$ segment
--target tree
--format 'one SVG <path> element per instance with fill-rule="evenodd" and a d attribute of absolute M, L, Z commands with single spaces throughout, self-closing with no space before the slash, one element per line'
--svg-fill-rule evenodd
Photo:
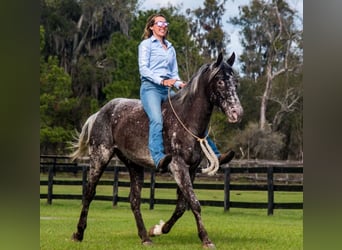
<path fill-rule="evenodd" d="M 45 28 L 46 31 L 45 38 L 47 46 L 43 53 L 47 56 L 54 55 L 58 57 L 60 64 L 72 78 L 72 86 L 75 96 L 86 96 L 100 101 L 104 101 L 103 87 L 111 81 L 109 72 L 106 67 L 106 47 L 113 32 L 119 32 L 128 35 L 129 25 L 136 7 L 137 0 L 127 0 L 123 1 L 115 0 L 83 0 L 79 1 L 75 0 L 67 0 L 55 1 L 41 0 L 42 12 L 41 23 Z M 88 67 L 87 74 L 84 74 L 84 67 Z M 88 77 L 91 72 L 93 77 Z M 94 70 L 89 70 L 91 66 Z M 88 82 L 92 79 L 91 83 Z"/>
<path fill-rule="evenodd" d="M 277 132 L 273 132 L 269 126 L 261 130 L 257 123 L 250 122 L 243 131 L 239 131 L 235 136 L 234 140 L 237 148 L 240 150 L 236 152 L 237 154 L 237 158 L 242 159 L 270 159 L 275 160 L 281 158 L 281 152 L 284 147 L 284 134 Z"/>
<path fill-rule="evenodd" d="M 228 35 L 223 31 L 222 26 L 222 17 L 224 14 L 225 10 L 224 6 L 227 0 L 223 0 L 220 4 L 215 0 L 204 0 L 204 8 L 198 8 L 193 11 L 187 10 L 189 16 L 191 12 L 194 18 L 190 25 L 190 35 L 192 39 L 194 39 L 196 46 L 200 47 L 200 52 L 203 57 L 207 59 L 211 59 L 216 58 L 221 51 L 224 52 L 229 39 Z"/>
<path fill-rule="evenodd" d="M 45 59 L 50 56 L 57 56 L 60 65 L 66 72 L 70 73 L 70 63 L 72 55 L 72 48 L 73 44 L 74 34 L 78 32 L 77 27 L 77 23 L 82 14 L 82 10 L 81 6 L 78 1 L 74 0 L 65 0 L 55 1 L 41 0 L 41 7 L 42 11 L 40 24 L 44 27 L 45 33 L 45 44 L 44 50 L 40 53 L 44 55 Z"/>
<path fill-rule="evenodd" d="M 108 42 L 112 33 L 116 31 L 120 31 L 127 35 L 131 18 L 135 10 L 137 0 L 95 0 L 83 0 L 79 1 L 75 0 L 65 0 L 55 1 L 41 0 L 42 9 L 41 24 L 46 28 L 46 40 L 48 41 L 47 54 L 57 55 L 60 61 L 61 65 L 68 73 L 72 75 L 73 66 L 76 66 L 81 54 L 94 55 L 102 55 L 103 45 Z M 102 58 L 98 56 L 97 61 Z"/>
<path fill-rule="evenodd" d="M 78 128 L 83 120 L 92 112 L 93 112 L 106 101 L 106 97 L 103 91 L 106 85 L 112 81 L 112 65 L 109 64 L 106 53 L 107 46 L 113 33 L 118 32 L 128 35 L 129 27 L 132 17 L 135 12 L 137 0 L 112 1 L 106 0 L 60 0 L 56 1 L 42 0 L 41 3 L 42 8 L 41 23 L 45 30 L 45 48 L 41 52 L 45 61 L 51 56 L 56 56 L 58 60 L 59 65 L 71 78 L 73 96 L 78 98 L 78 102 L 75 108 L 77 114 L 76 119 L 80 120 L 77 124 Z"/>
<path fill-rule="evenodd" d="M 103 91 L 106 95 L 106 100 L 108 101 L 114 98 L 120 97 L 133 98 L 139 98 L 140 79 L 139 78 L 137 49 L 138 45 L 138 41 L 131 38 L 118 32 L 117 32 L 112 35 L 111 41 L 107 49 L 107 58 L 112 66 L 111 75 L 112 73 L 112 82 L 105 86 Z"/>
<path fill-rule="evenodd" d="M 59 67 L 59 63 L 57 57 L 50 56 L 47 61 L 41 60 L 40 71 L 40 137 L 41 153 L 47 153 L 51 152 L 58 153 L 58 152 L 62 153 L 66 152 L 65 148 L 67 143 L 66 142 L 71 140 L 74 129 L 74 122 L 72 119 L 73 107 L 75 106 L 76 100 L 72 98 L 71 83 L 71 79 L 69 75 L 65 73 L 63 68 Z M 40 30 L 41 38 L 44 34 L 44 30 L 41 25 Z M 44 39 L 41 39 L 41 51 L 44 46 Z"/>
<path fill-rule="evenodd" d="M 265 1 L 253 0 L 250 6 L 243 6 L 240 10 L 241 17 L 231 19 L 231 23 L 242 26 L 242 44 L 245 50 L 241 57 L 243 68 L 245 75 L 256 82 L 264 83 L 264 90 L 261 97 L 259 125 L 261 129 L 265 129 L 268 122 L 266 118 L 269 101 L 272 100 L 279 102 L 281 98 L 283 103 L 291 103 L 292 109 L 286 109 L 287 112 L 293 112 L 293 108 L 301 97 L 301 82 L 296 82 L 297 86 L 291 86 L 291 91 L 286 90 L 283 97 L 276 97 L 272 96 L 272 90 L 275 84 L 283 84 L 288 85 L 288 81 L 292 75 L 300 74 L 302 65 L 302 30 L 297 28 L 295 24 L 295 11 L 291 9 L 285 1 Z M 276 128 L 280 122 L 283 117 L 285 105 L 280 105 L 280 109 L 276 114 L 273 120 Z M 286 77 L 281 79 L 278 78 L 285 73 Z"/>

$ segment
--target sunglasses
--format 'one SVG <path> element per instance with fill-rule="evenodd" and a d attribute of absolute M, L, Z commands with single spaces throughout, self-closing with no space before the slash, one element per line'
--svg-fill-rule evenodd
<path fill-rule="evenodd" d="M 168 22 L 158 21 L 153 24 L 156 25 L 159 27 L 168 27 L 169 23 Z"/>

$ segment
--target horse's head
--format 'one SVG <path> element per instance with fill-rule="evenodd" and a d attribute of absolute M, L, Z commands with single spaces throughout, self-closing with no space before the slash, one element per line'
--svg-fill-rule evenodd
<path fill-rule="evenodd" d="M 223 59 L 222 53 L 220 53 L 216 61 L 209 66 L 209 70 L 211 71 L 209 80 L 210 94 L 210 101 L 214 104 L 218 106 L 227 116 L 230 123 L 235 123 L 240 121 L 242 117 L 243 113 L 243 109 L 240 103 L 239 98 L 237 94 L 237 86 L 238 82 L 233 70 L 232 66 L 235 60 L 235 54 L 234 52 L 226 62 Z"/>

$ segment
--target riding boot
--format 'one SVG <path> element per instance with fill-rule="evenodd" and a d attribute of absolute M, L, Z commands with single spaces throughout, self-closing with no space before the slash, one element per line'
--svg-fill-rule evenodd
<path fill-rule="evenodd" d="M 157 166 L 156 170 L 161 173 L 164 173 L 168 171 L 168 166 L 172 159 L 172 155 L 168 155 L 170 154 L 166 155 L 159 161 L 159 162 Z"/>
<path fill-rule="evenodd" d="M 219 165 L 225 164 L 230 162 L 234 157 L 235 156 L 235 152 L 233 150 L 229 150 L 225 153 L 220 155 L 218 159 L 219 161 Z"/>

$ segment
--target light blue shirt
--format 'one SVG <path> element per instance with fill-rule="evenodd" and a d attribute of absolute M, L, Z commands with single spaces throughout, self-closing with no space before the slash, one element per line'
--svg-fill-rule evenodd
<path fill-rule="evenodd" d="M 139 44 L 138 49 L 138 60 L 140 76 L 142 81 L 147 80 L 159 85 L 163 79 L 180 79 L 178 72 L 178 66 L 177 62 L 175 49 L 169 41 L 165 40 L 167 50 L 165 50 L 159 40 L 152 35 L 150 38 L 144 40 Z"/>

